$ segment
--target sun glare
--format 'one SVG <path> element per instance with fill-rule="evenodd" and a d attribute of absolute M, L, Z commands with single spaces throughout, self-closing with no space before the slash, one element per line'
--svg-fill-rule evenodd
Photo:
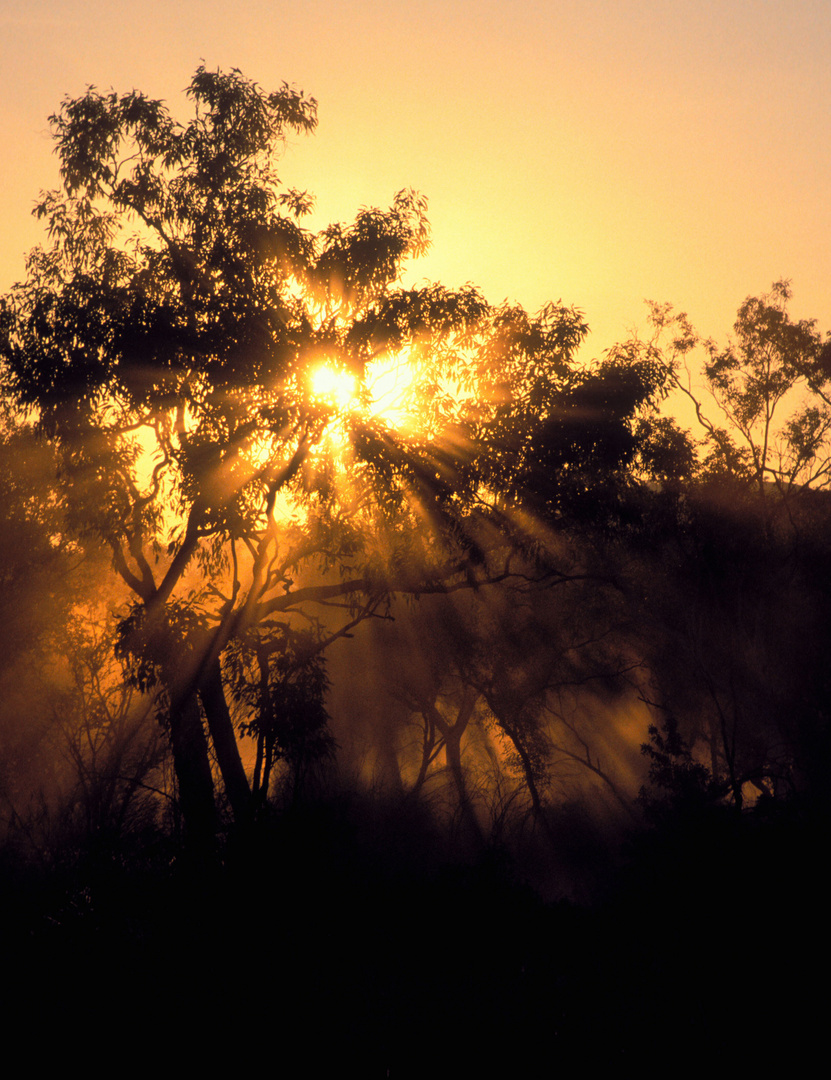
<path fill-rule="evenodd" d="M 326 365 L 322 365 L 315 370 L 311 380 L 313 393 L 318 397 L 328 400 L 340 410 L 348 410 L 354 406 L 357 393 L 357 385 L 354 376 Z"/>
<path fill-rule="evenodd" d="M 403 433 L 407 431 L 412 418 L 412 408 L 411 397 L 413 386 L 413 370 L 407 359 L 400 355 L 387 360 L 374 362 L 366 370 L 366 384 L 370 393 L 370 416 L 383 422 L 389 427 Z"/>
<path fill-rule="evenodd" d="M 378 422 L 401 433 L 405 433 L 412 423 L 414 413 L 412 400 L 413 372 L 406 356 L 398 356 L 374 362 L 367 366 L 363 381 L 363 389 L 352 374 L 325 364 L 315 369 L 311 376 L 311 389 L 315 397 L 327 403 L 341 413 L 361 414 L 367 419 Z"/>

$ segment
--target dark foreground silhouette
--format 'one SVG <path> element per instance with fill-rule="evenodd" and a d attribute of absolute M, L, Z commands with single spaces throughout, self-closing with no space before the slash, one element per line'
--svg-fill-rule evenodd
<path fill-rule="evenodd" d="M 277 180 L 287 135 L 315 129 L 317 102 L 286 85 L 270 94 L 242 75 L 197 68 L 183 121 L 145 94 L 88 91 L 51 117 L 63 186 L 37 203 L 48 235 L 0 306 L 0 861 L 4 1024 L 26 1054 L 61 1064 L 221 1074 L 250 1067 L 300 1076 L 551 1075 L 599 1064 L 754 1072 L 783 1050 L 795 1075 L 822 1030 L 816 988 L 827 954 L 824 915 L 831 641 L 831 339 L 788 313 L 789 283 L 743 302 L 727 346 L 702 341 L 683 314 L 652 304 L 649 340 L 629 339 L 587 365 L 577 353 L 589 330 L 580 309 L 549 303 L 537 313 L 487 302 L 474 287 L 406 286 L 404 270 L 430 243 L 425 199 L 410 189 L 313 234 L 303 225 L 312 197 Z M 377 405 L 378 363 L 409 372 L 403 411 Z M 696 421 L 688 433 L 665 410 L 671 395 L 686 395 Z"/>
<path fill-rule="evenodd" d="M 189 865 L 164 837 L 148 838 L 131 852 L 89 850 L 44 874 L 6 854 L 3 868 L 5 1012 L 32 1037 L 58 1047 L 68 1038 L 134 1047 L 159 1045 L 183 1068 L 201 1064 L 225 1068 L 254 1047 L 269 1060 L 287 1059 L 287 1075 L 326 1075 L 332 1060 L 368 1076 L 487 1075 L 499 1063 L 528 1075 L 553 1075 L 564 1065 L 599 1063 L 734 1065 L 755 1055 L 785 1050 L 796 1066 L 823 1030 L 810 972 L 823 969 L 827 951 L 821 860 L 828 843 L 827 821 L 807 806 L 778 807 L 775 814 L 714 811 L 632 833 L 593 902 L 546 901 L 525 881 L 518 859 L 495 850 L 474 861 L 457 858 L 437 829 L 401 807 L 332 801 L 294 809 L 244 837 L 232 836 L 212 864 Z"/>

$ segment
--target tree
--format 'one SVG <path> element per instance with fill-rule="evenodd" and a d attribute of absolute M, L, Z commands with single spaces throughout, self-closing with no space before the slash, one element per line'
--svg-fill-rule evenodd
<path fill-rule="evenodd" d="M 151 707 L 124 684 L 113 656 L 112 623 L 103 610 L 122 597 L 100 589 L 100 580 L 106 564 L 99 546 L 74 539 L 65 532 L 60 494 L 55 475 L 55 448 L 35 435 L 3 401 L 0 422 L 0 496 L 4 514 L 0 530 L 0 761 L 0 836 L 24 856 L 55 856 L 91 843 L 100 845 L 126 836 L 152 820 L 160 800 L 144 788 L 160 761 L 159 726 L 147 715 Z"/>
<path fill-rule="evenodd" d="M 103 619 L 99 612 L 89 606 L 75 610 L 65 631 L 68 673 L 67 683 L 51 696 L 50 751 L 58 757 L 53 815 L 58 826 L 55 848 L 63 846 L 86 847 L 104 857 L 123 856 L 130 840 L 141 839 L 146 830 L 154 829 L 167 807 L 163 779 L 166 754 L 165 739 L 153 715 L 153 698 L 143 697 L 124 681 L 113 654 L 112 619 Z"/>
<path fill-rule="evenodd" d="M 646 349 L 621 347 L 611 350 L 600 362 L 577 368 L 573 356 L 588 329 L 580 313 L 551 303 L 532 320 L 521 308 L 507 307 L 494 313 L 492 334 L 482 352 L 484 398 L 491 403 L 480 437 L 488 449 L 483 465 L 489 483 L 511 505 L 519 504 L 558 531 L 587 537 L 619 530 L 631 512 L 631 497 L 636 475 L 633 467 L 645 442 L 644 418 L 653 414 L 658 399 L 664 394 L 669 374 L 660 359 Z"/>
<path fill-rule="evenodd" d="M 616 469 L 631 456 L 631 418 L 653 385 L 636 372 L 626 394 L 592 400 L 591 386 L 606 386 L 612 369 L 580 373 L 572 360 L 586 329 L 579 312 L 554 304 L 533 318 L 516 308 L 490 308 L 473 287 L 402 286 L 403 262 L 424 252 L 430 240 L 423 198 L 401 191 L 388 210 L 361 208 L 354 222 L 312 233 L 301 226 L 312 197 L 280 183 L 275 164 L 288 133 L 315 129 L 317 102 L 287 85 L 269 94 L 238 72 L 211 72 L 200 66 L 187 90 L 194 112 L 186 124 L 175 121 L 165 104 L 135 91 L 122 95 L 90 88 L 80 99 L 66 99 L 51 121 L 61 166 L 62 191 L 44 193 L 37 207 L 52 244 L 29 255 L 26 280 L 1 301 L 0 352 L 14 398 L 59 451 L 68 529 L 99 537 L 110 549 L 114 570 L 136 598 L 120 628 L 119 651 L 139 689 L 162 684 L 183 815 L 193 839 L 207 846 L 217 824 L 203 715 L 234 818 L 244 820 L 253 805 L 227 702 L 223 661 L 231 642 L 244 642 L 251 655 L 281 639 L 279 617 L 311 617 L 314 604 L 342 614 L 341 624 L 312 620 L 315 646 L 303 649 L 307 661 L 362 620 L 379 614 L 390 592 L 420 593 L 465 587 L 495 573 L 493 549 L 522 532 L 515 514 L 529 475 L 548 474 L 553 443 L 562 464 L 571 444 L 590 453 L 600 436 L 590 434 L 599 410 L 603 429 L 627 433 L 626 448 L 609 452 Z M 547 434 L 565 397 L 576 406 L 568 433 Z M 580 467 L 568 498 L 587 491 L 599 471 Z M 549 512 L 569 500 L 549 490 L 541 500 Z M 247 731 L 265 731 L 249 718 Z"/>
<path fill-rule="evenodd" d="M 781 496 L 806 487 L 826 488 L 831 480 L 831 393 L 831 334 L 824 344 L 815 320 L 792 320 L 787 309 L 792 291 L 788 280 L 775 281 L 769 293 L 746 299 L 738 310 L 733 339 L 722 349 L 712 340 L 701 342 L 684 313 L 675 313 L 670 305 L 650 304 L 654 336 L 640 348 L 666 367 L 672 384 L 690 399 L 703 432 L 707 454 L 705 465 L 708 474 L 752 482 L 762 499 L 769 488 L 775 488 Z M 686 357 L 701 343 L 707 355 L 702 369 L 714 414 L 694 388 Z M 661 341 L 670 335 L 668 346 Z"/>
<path fill-rule="evenodd" d="M 692 402 L 698 424 L 698 441 L 672 426 L 652 426 L 657 439 L 643 442 L 660 486 L 650 498 L 648 541 L 631 581 L 643 619 L 645 651 L 656 685 L 647 695 L 664 723 L 678 724 L 678 736 L 691 751 L 703 752 L 713 789 L 740 809 L 751 790 L 782 793 L 810 785 L 811 761 L 827 760 L 826 662 L 827 646 L 827 530 L 831 421 L 829 350 L 813 320 L 793 320 L 788 311 L 790 284 L 781 280 L 765 295 L 747 298 L 738 310 L 733 339 L 723 348 L 699 338 L 686 316 L 667 305 L 651 305 L 652 338 L 625 346 L 635 355 L 651 357 L 666 370 L 669 382 Z M 700 346 L 705 353 L 698 375 L 690 360 Z M 695 387 L 703 376 L 707 397 Z"/>
<path fill-rule="evenodd" d="M 61 676 L 55 676 L 55 658 L 66 651 L 64 630 L 74 604 L 82 597 L 87 580 L 83 573 L 84 552 L 63 533 L 55 483 L 55 458 L 51 448 L 37 441 L 32 432 L 17 425 L 12 411 L 2 401 L 0 417 L 0 504 L 3 510 L 0 525 L 0 757 L 0 801 L 5 821 L 22 810 L 22 802 L 44 785 L 50 756 L 45 747 L 48 741 L 50 704 Z"/>
<path fill-rule="evenodd" d="M 563 799 L 585 803 L 595 817 L 612 819 L 620 807 L 630 817 L 635 807 L 627 789 L 627 746 L 613 718 L 632 701 L 627 677 L 638 664 L 622 592 L 575 565 L 568 575 L 546 578 L 527 565 L 525 574 L 495 584 L 485 583 L 463 595 L 436 596 L 410 610 L 395 607 L 396 626 L 377 626 L 372 646 L 390 703 L 378 709 L 373 728 L 377 742 L 389 747 L 396 763 L 377 779 L 395 793 L 424 794 L 434 806 L 448 808 L 472 846 L 495 840 L 510 820 L 518 826 L 530 820 L 560 848 L 564 836 L 552 834 L 551 824 Z M 566 569 L 562 537 L 559 569 Z"/>
<path fill-rule="evenodd" d="M 256 739 L 256 756 L 252 784 L 254 797 L 263 802 L 268 793 L 271 774 L 275 764 L 282 760 L 289 765 L 292 802 L 302 792 L 309 770 L 334 754 L 335 742 L 327 727 L 329 718 L 325 702 L 328 685 L 324 655 L 320 652 L 318 638 L 312 632 L 295 630 L 285 621 L 230 641 L 228 651 L 229 687 L 234 700 L 244 709 L 239 731 Z"/>

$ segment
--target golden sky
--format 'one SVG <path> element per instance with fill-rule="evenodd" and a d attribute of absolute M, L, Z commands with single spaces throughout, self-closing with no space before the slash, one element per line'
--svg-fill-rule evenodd
<path fill-rule="evenodd" d="M 581 306 L 593 331 L 587 355 L 596 355 L 645 321 L 644 298 L 674 301 L 705 333 L 724 337 L 744 296 L 763 292 L 779 277 L 793 278 L 793 312 L 831 328 L 831 0 L 411 0 L 405 5 L 383 0 L 240 0 L 233 6 L 222 0 L 129 0 L 0 0 L 0 136 L 2 140 L 0 290 L 22 275 L 23 254 L 42 234 L 28 214 L 40 188 L 54 186 L 57 176 L 46 120 L 65 94 L 80 95 L 88 83 L 167 98 L 181 116 L 187 107 L 181 93 L 201 59 L 211 68 L 236 66 L 268 89 L 288 80 L 319 99 L 318 134 L 292 140 L 283 164 L 283 179 L 318 195 L 316 225 L 351 217 L 360 204 L 388 205 L 397 190 L 411 185 L 429 196 L 434 245 L 429 257 L 412 265 L 409 280 L 473 281 L 494 302 L 507 298 L 534 310 L 549 299 Z"/>

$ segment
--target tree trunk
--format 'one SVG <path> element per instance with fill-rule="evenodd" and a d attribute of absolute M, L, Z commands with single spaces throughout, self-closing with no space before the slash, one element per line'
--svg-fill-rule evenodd
<path fill-rule="evenodd" d="M 251 812 L 251 790 L 243 767 L 223 686 L 219 659 L 209 661 L 202 673 L 199 686 L 199 696 L 205 712 L 212 741 L 227 796 L 237 823 L 242 823 Z"/>
<path fill-rule="evenodd" d="M 530 756 L 519 733 L 519 724 L 512 720 L 506 722 L 504 714 L 497 714 L 491 706 L 492 711 L 496 717 L 501 730 L 507 735 L 518 754 L 531 800 L 535 819 L 543 829 L 551 843 L 556 846 L 556 840 L 549 821 L 545 813 L 536 778 L 535 769 Z"/>
<path fill-rule="evenodd" d="M 481 827 L 471 800 L 468 793 L 461 756 L 461 741 L 467 722 L 449 727 L 444 737 L 446 761 L 457 791 L 459 807 L 465 827 L 466 834 L 478 845 L 483 844 L 483 839 Z"/>
<path fill-rule="evenodd" d="M 173 699 L 170 717 L 170 734 L 174 765 L 179 789 L 179 803 L 184 821 L 186 846 L 195 854 L 208 854 L 213 848 L 218 824 L 213 792 L 213 783 L 208 754 L 208 748 L 196 697 L 190 694 L 179 700 Z"/>

